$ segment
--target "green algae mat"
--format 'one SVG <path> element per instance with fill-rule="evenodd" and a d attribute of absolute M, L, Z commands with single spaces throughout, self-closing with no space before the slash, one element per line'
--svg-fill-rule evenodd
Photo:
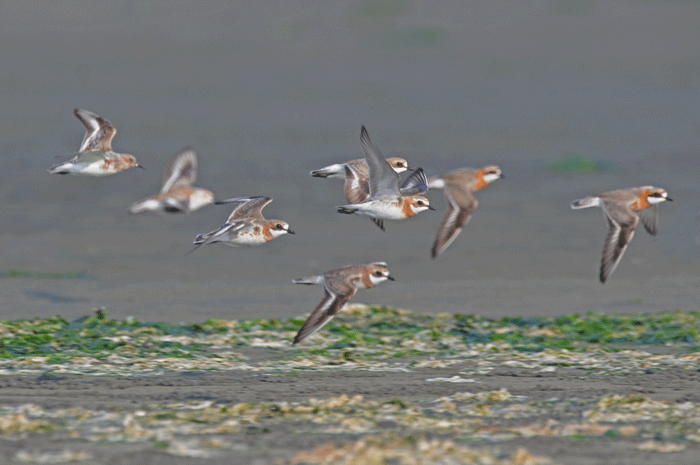
<path fill-rule="evenodd" d="M 578 461 L 584 456 L 588 463 L 659 463 L 691 463 L 700 451 L 700 313 L 675 312 L 631 315 L 584 314 L 559 317 L 490 319 L 472 315 L 422 315 L 404 310 L 351 305 L 317 334 L 295 347 L 290 344 L 303 319 L 209 320 L 199 324 L 181 325 L 110 319 L 104 310 L 70 322 L 61 317 L 0 322 L 0 463 L 115 463 L 127 460 L 175 463 L 225 463 L 229 460 L 265 463 L 459 463 L 534 464 Z"/>

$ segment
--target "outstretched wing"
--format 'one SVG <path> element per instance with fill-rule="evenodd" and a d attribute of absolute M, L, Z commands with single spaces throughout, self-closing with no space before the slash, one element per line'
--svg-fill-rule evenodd
<path fill-rule="evenodd" d="M 192 186 L 196 180 L 197 172 L 197 161 L 196 152 L 190 148 L 185 148 L 176 154 L 171 161 L 165 173 L 162 186 L 160 192 L 163 194 L 175 186 Z"/>
<path fill-rule="evenodd" d="M 219 242 L 227 236 L 233 233 L 239 233 L 244 228 L 249 225 L 249 223 L 238 221 L 227 222 L 218 229 L 205 234 L 201 234 L 196 236 L 194 241 L 195 247 L 185 255 L 188 255 L 199 248 L 216 242 Z"/>
<path fill-rule="evenodd" d="M 645 229 L 650 235 L 655 236 L 657 232 L 659 213 L 659 204 L 654 204 L 638 213 L 641 221 Z"/>
<path fill-rule="evenodd" d="M 349 204 L 354 204 L 362 202 L 367 199 L 370 193 L 368 177 L 366 168 L 366 164 L 360 164 L 350 165 L 349 163 L 345 165 L 345 175 L 344 192 L 346 199 Z"/>
<path fill-rule="evenodd" d="M 400 192 L 402 196 L 421 195 L 428 191 L 428 180 L 422 168 L 417 168 L 403 183 L 400 187 Z"/>
<path fill-rule="evenodd" d="M 448 247 L 454 241 L 470 218 L 472 214 L 478 206 L 478 201 L 469 190 L 464 189 L 457 185 L 447 185 L 444 189 L 448 209 L 439 228 L 431 250 L 431 257 L 434 259 Z"/>
<path fill-rule="evenodd" d="M 86 133 L 80 147 L 80 152 L 88 150 L 96 150 L 111 151 L 111 142 L 116 133 L 114 126 L 107 120 L 89 111 L 80 109 L 74 109 L 74 114 L 81 122 L 86 129 Z"/>
<path fill-rule="evenodd" d="M 345 283 L 344 279 L 334 279 L 330 278 L 324 283 L 325 295 L 323 299 L 307 319 L 304 323 L 294 339 L 293 344 L 297 344 L 306 338 L 319 330 L 334 317 L 337 312 L 345 305 L 356 292 L 356 288 Z"/>
<path fill-rule="evenodd" d="M 634 234 L 634 230 L 639 220 L 633 212 L 618 208 L 614 210 L 607 210 L 605 203 L 602 209 L 608 222 L 609 228 L 604 247 L 599 276 L 601 283 L 604 283 L 616 268 Z"/>
<path fill-rule="evenodd" d="M 255 197 L 235 198 L 214 202 L 218 204 L 238 203 L 239 205 L 235 207 L 228 219 L 227 222 L 231 222 L 237 220 L 245 219 L 264 220 L 261 212 L 263 208 L 273 200 L 272 198 L 261 196 L 253 196 Z"/>
<path fill-rule="evenodd" d="M 385 231 L 385 223 L 384 219 L 374 218 L 375 217 L 370 217 L 371 220 L 383 231 Z"/>
<path fill-rule="evenodd" d="M 365 127 L 361 127 L 361 147 L 369 168 L 369 186 L 371 198 L 397 197 L 400 193 L 399 186 L 400 177 L 385 159 L 379 150 L 372 142 Z"/>

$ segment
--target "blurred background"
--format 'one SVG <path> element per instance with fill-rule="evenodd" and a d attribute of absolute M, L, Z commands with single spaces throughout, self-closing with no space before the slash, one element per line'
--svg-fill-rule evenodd
<path fill-rule="evenodd" d="M 312 310 L 321 298 L 323 289 L 292 285 L 291 279 L 355 263 L 386 260 L 396 281 L 358 294 L 354 301 L 408 308 L 421 313 L 477 313 L 486 316 L 697 310 L 700 299 L 698 241 L 700 126 L 700 1 L 643 0 L 443 1 L 380 0 L 198 3 L 127 0 L 107 2 L 4 0 L 0 12 L 0 319 L 56 315 L 73 318 L 104 306 L 110 316 L 189 323 L 211 318 L 293 317 Z M 401 156 L 431 176 L 455 168 L 499 164 L 506 176 L 477 194 L 481 204 L 462 234 L 438 260 L 430 260 L 429 249 L 444 212 L 443 193 L 435 190 L 426 194 L 438 209 L 379 230 L 368 219 L 337 214 L 334 207 L 344 203 L 341 181 L 311 178 L 308 171 L 361 156 L 358 134 L 363 123 L 386 156 Z M 266 194 L 276 200 L 264 210 L 266 217 L 284 219 L 297 232 L 257 248 L 233 249 L 216 243 L 187 256 L 193 237 L 221 226 L 231 211 L 230 206 L 211 206 L 189 215 L 129 215 L 128 205 L 158 191 L 164 170 L 175 151 L 191 145 L 199 155 L 198 185 L 212 190 L 220 198 Z M 607 285 L 596 280 L 607 225 L 598 209 L 570 211 L 570 201 L 587 195 L 646 183 L 666 188 L 675 202 L 661 205 L 659 236 L 652 240 L 641 227 Z M 72 113 L 77 106 L 97 113 L 115 124 L 114 151 L 134 154 L 147 170 L 131 170 L 101 179 L 47 174 L 57 155 L 76 152 L 85 130 Z"/>

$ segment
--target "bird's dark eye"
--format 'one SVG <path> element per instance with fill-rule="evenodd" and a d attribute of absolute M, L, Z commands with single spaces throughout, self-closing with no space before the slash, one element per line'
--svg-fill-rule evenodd
<path fill-rule="evenodd" d="M 283 228 L 282 224 L 277 224 L 277 229 L 282 230 Z"/>
<path fill-rule="evenodd" d="M 380 271 L 376 271 L 375 274 L 378 278 L 379 277 L 383 276 L 383 273 Z"/>
<path fill-rule="evenodd" d="M 422 201 L 418 201 L 417 204 L 419 205 L 423 205 L 423 202 Z"/>

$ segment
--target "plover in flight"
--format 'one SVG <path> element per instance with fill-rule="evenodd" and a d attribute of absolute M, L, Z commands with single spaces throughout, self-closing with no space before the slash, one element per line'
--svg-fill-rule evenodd
<path fill-rule="evenodd" d="M 348 203 L 358 203 L 366 200 L 369 195 L 369 171 L 366 160 L 363 158 L 349 161 L 345 163 L 335 164 L 327 166 L 318 170 L 311 171 L 311 175 L 315 177 L 328 178 L 337 178 L 345 180 L 344 187 L 345 198 Z M 407 171 L 412 171 L 405 159 L 396 157 L 392 157 L 385 159 L 397 174 Z"/>
<path fill-rule="evenodd" d="M 324 285 L 325 295 L 323 299 L 304 323 L 294 339 L 293 344 L 297 344 L 323 327 L 356 293 L 358 288 L 371 288 L 384 281 L 394 279 L 389 273 L 386 262 L 374 262 L 366 264 L 349 266 L 329 271 L 320 275 L 294 279 L 293 283 L 310 285 L 319 284 Z"/>
<path fill-rule="evenodd" d="M 444 189 L 448 210 L 439 228 L 431 250 L 431 255 L 434 260 L 441 253 L 455 240 L 478 206 L 478 200 L 474 197 L 473 192 L 481 189 L 497 179 L 504 177 L 499 167 L 494 165 L 489 165 L 479 169 L 458 169 L 439 176 L 429 178 L 428 187 L 432 189 Z"/>
<path fill-rule="evenodd" d="M 231 246 L 253 246 L 266 243 L 284 234 L 294 234 L 287 223 L 281 220 L 266 220 L 262 215 L 262 209 L 274 199 L 262 196 L 244 198 L 237 198 L 216 202 L 218 204 L 236 203 L 237 205 L 223 226 L 209 233 L 197 235 L 194 240 L 195 247 L 189 253 L 200 247 L 219 242 Z"/>
<path fill-rule="evenodd" d="M 427 191 L 427 179 L 422 169 L 418 168 L 401 187 L 398 174 L 384 158 L 379 150 L 372 142 L 365 127 L 361 127 L 361 145 L 369 170 L 369 197 L 362 202 L 345 205 L 337 208 L 338 213 L 351 214 L 355 213 L 368 216 L 384 231 L 384 220 L 400 220 L 410 218 L 421 212 L 429 209 L 434 210 L 430 205 L 428 199 L 420 195 Z"/>
<path fill-rule="evenodd" d="M 577 209 L 595 207 L 600 207 L 609 225 L 609 230 L 605 242 L 599 276 L 600 280 L 603 284 L 616 268 L 634 234 L 634 230 L 640 220 L 648 233 L 653 236 L 657 234 L 658 216 L 658 203 L 672 200 L 664 189 L 650 186 L 638 187 L 611 191 L 599 195 L 586 197 L 572 202 L 571 209 Z"/>

